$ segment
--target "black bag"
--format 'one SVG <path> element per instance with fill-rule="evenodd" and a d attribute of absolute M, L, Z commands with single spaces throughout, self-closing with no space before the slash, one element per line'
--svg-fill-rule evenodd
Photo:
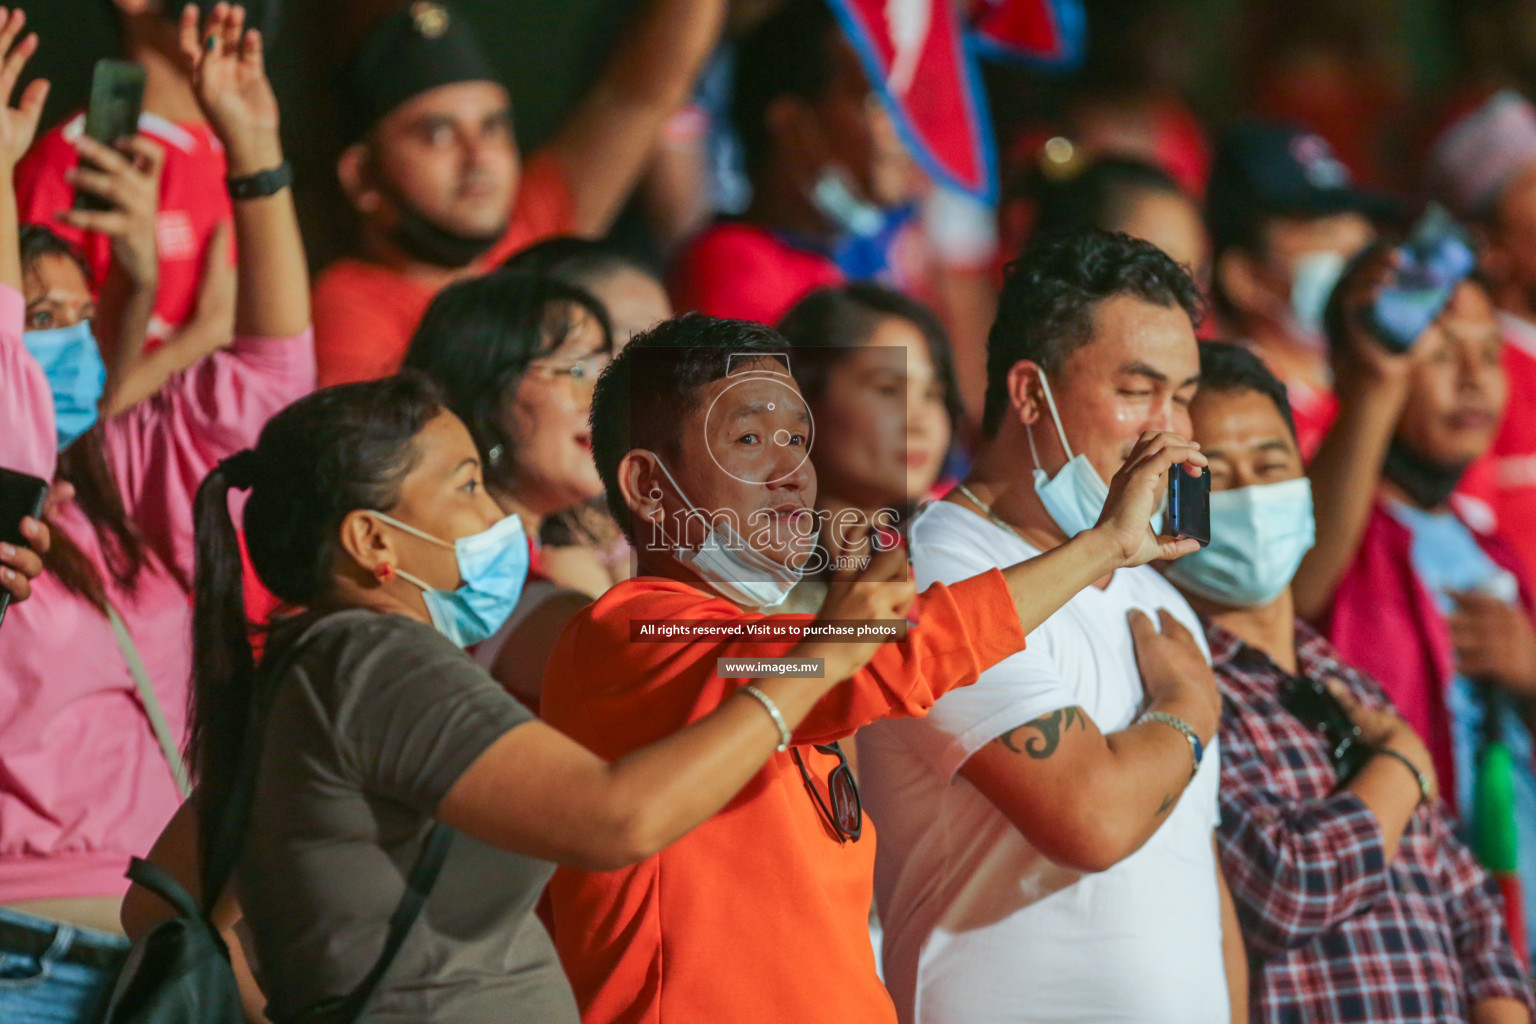
<path fill-rule="evenodd" d="M 229 952 L 210 915 L 238 860 L 259 762 L 259 723 L 253 721 L 252 733 L 245 741 L 237 779 L 204 872 L 205 906 L 200 907 L 169 872 L 145 860 L 134 858 L 126 876 L 151 890 L 176 909 L 178 915 L 155 926 L 132 947 L 117 982 L 103 1024 L 244 1024 L 242 1004 Z M 407 879 L 405 890 L 390 920 L 385 946 L 372 969 L 351 993 L 321 1003 L 284 1024 L 351 1024 L 361 1013 L 398 952 L 432 888 L 449 849 L 453 831 L 439 823 L 430 830 Z M 282 672 L 315 626 L 310 627 L 275 671 Z"/>

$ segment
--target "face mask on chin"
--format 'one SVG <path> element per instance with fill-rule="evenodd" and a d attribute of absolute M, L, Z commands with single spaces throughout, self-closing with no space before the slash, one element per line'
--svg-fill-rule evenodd
<path fill-rule="evenodd" d="M 463 235 L 448 231 L 431 222 L 423 212 L 392 188 L 383 188 L 395 208 L 397 221 L 387 236 L 395 246 L 416 260 L 446 269 L 462 269 L 490 251 L 505 235 L 505 228 L 487 235 Z"/>
<path fill-rule="evenodd" d="M 1031 427 L 1026 423 L 1027 436 L 1034 464 L 1033 479 L 1035 492 L 1051 518 L 1069 539 L 1095 526 L 1103 512 L 1109 488 L 1085 454 L 1074 455 L 1065 434 L 1046 374 L 1041 370 L 1040 381 L 1048 409 L 1067 461 L 1054 477 L 1049 477 L 1042 468 Z M 1160 509 L 1153 514 L 1149 524 L 1155 534 L 1161 532 L 1163 513 Z"/>
<path fill-rule="evenodd" d="M 733 603 L 746 607 L 770 609 L 782 604 L 803 577 L 803 570 L 784 565 L 753 548 L 727 523 L 708 516 L 709 531 L 702 543 L 695 549 L 677 548 L 670 553 L 694 572 L 712 589 Z M 686 495 L 659 456 L 655 456 L 658 466 L 690 513 L 704 514 Z M 808 538 L 807 550 L 815 547 L 819 531 Z"/>
<path fill-rule="evenodd" d="M 844 237 L 868 239 L 877 235 L 885 225 L 886 215 L 880 208 L 859 198 L 852 189 L 848 173 L 840 167 L 830 165 L 821 171 L 809 197 L 817 211 Z"/>

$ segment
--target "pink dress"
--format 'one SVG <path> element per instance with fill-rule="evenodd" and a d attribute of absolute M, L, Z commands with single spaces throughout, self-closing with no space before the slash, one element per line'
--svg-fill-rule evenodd
<path fill-rule="evenodd" d="M 32 599 L 12 607 L 0 628 L 0 903 L 31 899 L 122 895 L 128 858 L 147 852 L 181 801 L 107 619 L 92 603 L 68 591 L 47 572 L 35 584 Z M 105 424 L 105 447 L 129 513 L 142 528 L 164 538 L 180 569 L 191 577 L 192 503 L 199 480 L 221 458 L 253 443 L 267 418 L 314 387 L 313 339 L 308 332 L 290 339 L 244 337 L 173 378 L 156 395 Z M 191 603 L 173 574 L 157 560 L 140 575 L 135 593 L 124 592 L 106 572 L 94 532 L 77 506 L 58 511 L 53 520 L 95 564 L 140 654 L 172 729 L 185 735 L 191 664 Z M 14 288 L 0 286 L 0 465 L 51 480 L 58 454 L 51 394 L 45 376 L 22 344 L 23 298 Z"/>

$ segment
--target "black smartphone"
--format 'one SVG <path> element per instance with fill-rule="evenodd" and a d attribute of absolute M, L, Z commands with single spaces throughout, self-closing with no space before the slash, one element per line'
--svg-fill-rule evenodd
<path fill-rule="evenodd" d="M 22 547 L 30 546 L 20 529 L 20 521 L 26 517 L 41 518 L 49 487 L 46 481 L 31 475 L 0 468 L 0 541 Z M 10 591 L 0 588 L 0 624 L 2 624 L 11 599 Z"/>
<path fill-rule="evenodd" d="M 92 139 L 107 146 L 113 146 L 136 133 L 142 107 L 146 73 L 142 65 L 126 61 L 105 59 L 97 62 L 94 68 L 89 106 L 86 117 L 85 134 Z M 111 210 L 110 203 L 77 187 L 73 207 L 80 210 Z"/>
<path fill-rule="evenodd" d="M 1399 262 L 1393 283 L 1381 291 L 1369 312 L 1370 325 L 1374 334 L 1389 350 L 1406 352 L 1444 309 L 1457 287 L 1475 269 L 1476 257 L 1469 235 L 1443 207 L 1431 202 L 1404 243 L 1397 250 Z"/>
<path fill-rule="evenodd" d="M 1184 466 L 1173 466 L 1169 471 L 1167 513 L 1164 534 L 1180 538 L 1195 538 L 1203 548 L 1210 544 L 1210 478 L 1208 470 L 1201 469 L 1198 476 L 1191 475 Z"/>

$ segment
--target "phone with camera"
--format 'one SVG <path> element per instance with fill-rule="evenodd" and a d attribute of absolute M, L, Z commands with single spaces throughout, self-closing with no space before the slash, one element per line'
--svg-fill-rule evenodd
<path fill-rule="evenodd" d="M 1169 470 L 1166 520 L 1164 534 L 1180 538 L 1194 538 L 1204 547 L 1210 544 L 1210 476 L 1208 470 L 1200 469 L 1199 476 L 1191 475 L 1185 467 L 1176 465 Z"/>
<path fill-rule="evenodd" d="M 1368 314 L 1372 331 L 1385 346 L 1396 352 L 1406 352 L 1442 312 L 1456 289 L 1473 271 L 1477 260 L 1469 235 L 1441 205 L 1430 203 L 1406 240 L 1397 250 L 1399 264 L 1393 282 L 1382 290 Z"/>
<path fill-rule="evenodd" d="M 21 519 L 28 517 L 41 519 L 49 487 L 43 479 L 27 474 L 0 468 L 0 541 L 20 547 L 30 546 L 20 529 Z M 10 591 L 0 588 L 0 624 L 2 624 L 11 599 Z"/>
<path fill-rule="evenodd" d="M 94 68 L 89 106 L 86 116 L 85 135 L 104 145 L 113 146 L 136 133 L 142 109 L 146 74 L 144 66 L 128 61 L 105 59 L 97 62 Z M 79 210 L 111 210 L 111 203 L 77 187 L 73 207 Z"/>

